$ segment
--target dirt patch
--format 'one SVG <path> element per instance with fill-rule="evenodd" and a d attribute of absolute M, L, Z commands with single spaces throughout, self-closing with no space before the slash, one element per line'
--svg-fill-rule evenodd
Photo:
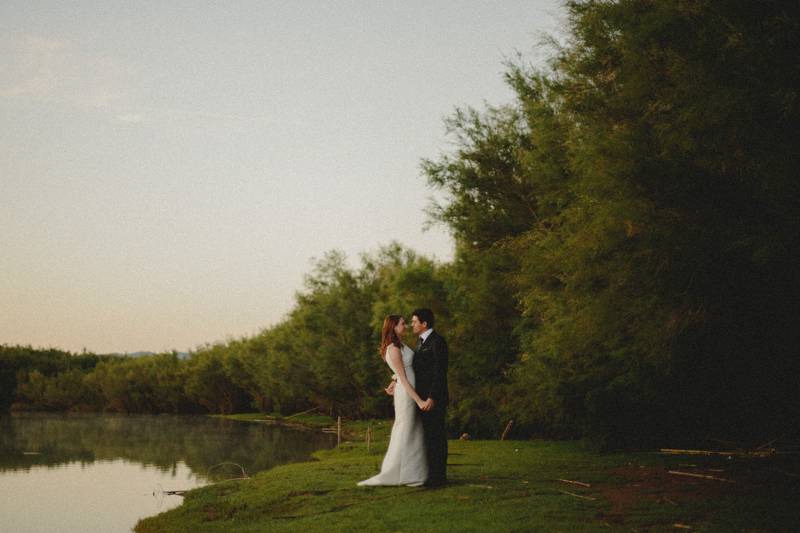
<path fill-rule="evenodd" d="M 597 490 L 602 498 L 611 504 L 610 509 L 601 513 L 600 518 L 608 522 L 617 523 L 623 522 L 628 511 L 645 502 L 653 502 L 668 505 L 678 505 L 684 502 L 694 502 L 721 497 L 742 490 L 741 485 L 710 479 L 706 479 L 670 474 L 667 468 L 648 467 L 632 465 L 609 470 L 609 473 L 620 479 L 620 484 L 608 485 L 599 485 L 593 488 Z M 684 469 L 679 471 L 719 477 L 726 476 L 718 472 L 701 469 Z"/>

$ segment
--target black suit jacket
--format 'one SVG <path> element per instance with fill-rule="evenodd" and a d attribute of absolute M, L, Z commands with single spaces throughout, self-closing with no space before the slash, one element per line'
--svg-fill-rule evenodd
<path fill-rule="evenodd" d="M 448 359 L 448 347 L 445 339 L 434 330 L 416 352 L 413 361 L 413 368 L 415 376 L 415 388 L 420 397 L 424 400 L 430 397 L 438 404 L 446 406 L 449 401 L 449 394 L 447 381 Z"/>

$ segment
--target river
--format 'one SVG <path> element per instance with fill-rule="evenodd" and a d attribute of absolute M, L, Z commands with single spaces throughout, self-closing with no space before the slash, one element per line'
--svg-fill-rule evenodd
<path fill-rule="evenodd" d="M 250 475 L 283 463 L 306 460 L 314 450 L 333 446 L 336 438 L 322 433 L 200 416 L 140 416 L 81 414 L 13 414 L 0 417 L 0 532 L 129 532 L 139 519 L 165 511 L 181 504 L 182 497 L 165 493 L 196 488 L 216 481 Z"/>

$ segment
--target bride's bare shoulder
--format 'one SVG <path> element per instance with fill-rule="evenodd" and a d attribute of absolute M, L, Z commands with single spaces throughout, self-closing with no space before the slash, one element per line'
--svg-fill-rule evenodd
<path fill-rule="evenodd" d="M 387 356 L 390 356 L 395 355 L 401 353 L 401 352 L 400 348 L 393 344 L 388 345 L 386 351 Z"/>

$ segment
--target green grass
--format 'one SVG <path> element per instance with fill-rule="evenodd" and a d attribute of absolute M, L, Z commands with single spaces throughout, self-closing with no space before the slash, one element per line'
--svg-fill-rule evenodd
<path fill-rule="evenodd" d="M 260 531 L 600 531 L 619 530 L 676 531 L 674 523 L 703 531 L 800 531 L 798 487 L 790 472 L 797 472 L 797 461 L 700 459 L 644 453 L 597 454 L 578 442 L 536 441 L 450 441 L 449 485 L 440 489 L 397 487 L 356 487 L 356 482 L 377 473 L 386 448 L 391 421 L 345 422 L 346 434 L 353 438 L 335 449 L 315 453 L 316 461 L 285 465 L 258 474 L 250 479 L 223 482 L 188 492 L 182 506 L 138 523 L 137 532 Z M 668 469 L 706 473 L 735 480 L 731 483 L 669 475 Z M 314 416 L 296 421 L 319 427 L 331 427 L 331 418 Z M 369 452 L 363 440 L 364 432 L 371 423 L 375 440 Z M 558 479 L 577 480 L 592 486 L 588 487 L 565 483 Z M 235 419 L 263 419 L 263 415 L 236 415 Z"/>

